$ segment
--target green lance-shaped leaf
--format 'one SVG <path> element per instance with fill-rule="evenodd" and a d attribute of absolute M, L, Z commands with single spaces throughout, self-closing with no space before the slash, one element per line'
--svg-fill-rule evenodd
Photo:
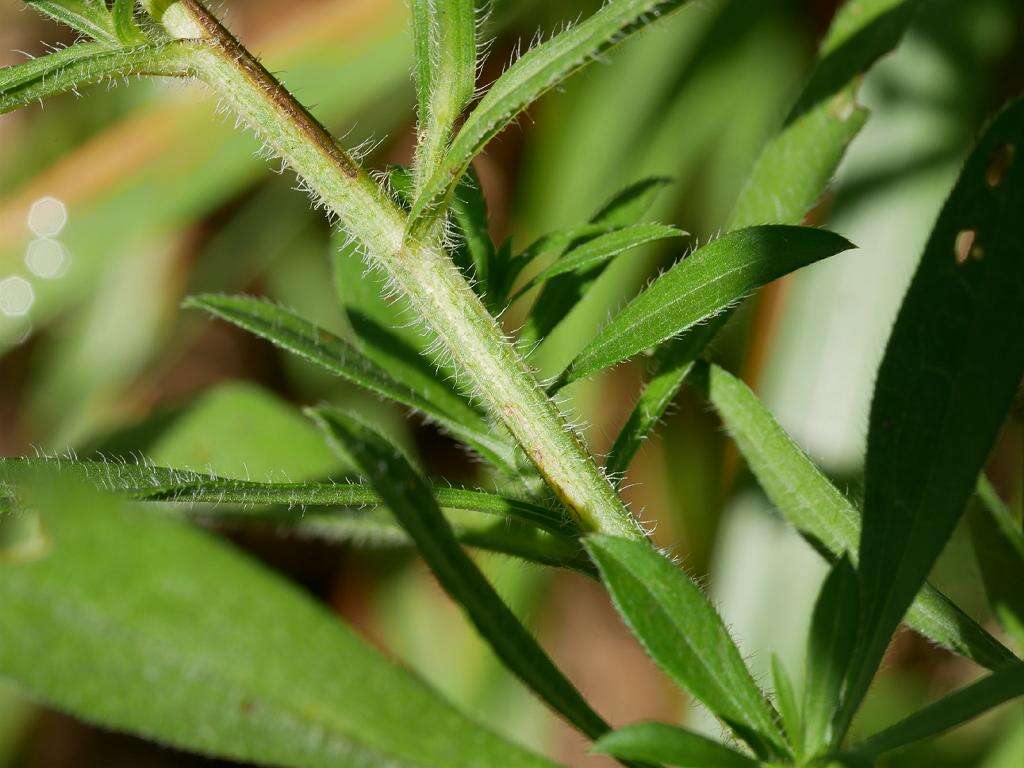
<path fill-rule="evenodd" d="M 1001 625 L 1016 641 L 1020 647 L 1024 647 L 1024 589 L 1020 588 L 1024 580 L 1024 529 L 983 474 L 979 479 L 976 498 L 968 512 L 968 519 L 978 563 L 987 595 L 994 612 Z"/>
<path fill-rule="evenodd" d="M 520 288 L 512 298 L 513 301 L 527 291 L 558 276 L 570 273 L 587 271 L 604 264 L 620 254 L 648 243 L 673 238 L 685 237 L 688 233 L 671 226 L 653 223 L 636 225 L 598 235 L 569 250 L 548 267 L 542 270 Z"/>
<path fill-rule="evenodd" d="M 607 50 L 641 29 L 655 19 L 683 5 L 688 0 L 611 0 L 600 10 L 582 22 L 562 32 L 523 55 L 498 78 L 470 114 L 453 140 L 441 165 L 432 175 L 421 191 L 413 207 L 409 227 L 416 227 L 418 219 L 429 215 L 436 206 L 447 198 L 473 158 L 526 107 Z"/>
<path fill-rule="evenodd" d="M 453 126 L 474 92 L 477 65 L 476 24 L 474 0 L 412 0 L 412 12 L 415 62 L 414 71 L 419 107 L 419 142 L 416 159 L 417 178 L 424 180 L 434 172 L 441 159 Z"/>
<path fill-rule="evenodd" d="M 457 187 L 451 205 L 451 220 L 455 231 L 456 241 L 452 256 L 458 266 L 471 282 L 475 291 L 493 313 L 497 313 L 505 307 L 504 297 L 495 294 L 491 287 L 492 281 L 500 271 L 498 260 L 500 255 L 489 234 L 488 209 L 482 186 L 474 169 L 471 165 Z"/>
<path fill-rule="evenodd" d="M 822 195 L 835 172 L 847 148 L 866 123 L 869 113 L 855 102 L 863 76 L 878 60 L 896 47 L 911 21 L 920 0 L 848 0 L 837 13 L 821 46 L 816 64 L 809 80 L 778 134 L 765 146 L 741 192 L 729 222 L 729 229 L 768 223 L 798 223 Z"/>
<path fill-rule="evenodd" d="M 105 3 L 97 0 L 25 0 L 26 3 L 42 13 L 107 46 L 117 46 L 119 42 L 114 20 Z"/>
<path fill-rule="evenodd" d="M 378 653 L 333 615 L 290 584 L 200 530 L 48 475 L 19 489 L 42 521 L 43 547 L 27 557 L 0 556 L 0 674 L 19 683 L 32 696 L 93 723 L 220 759 L 301 768 L 321 768 L 328 765 L 423 767 L 503 765 L 537 768 L 551 763 L 504 740 L 460 713 L 419 679 Z"/>
<path fill-rule="evenodd" d="M 865 496 L 859 570 L 862 587 L 861 639 L 851 670 L 841 725 L 847 726 L 867 689 L 891 637 L 960 518 L 1024 374 L 1024 236 L 1024 164 L 1016 156 L 1024 146 L 1024 101 L 1017 101 L 996 118 L 980 138 L 939 217 L 899 313 L 880 367 L 871 409 L 865 476 Z"/>
<path fill-rule="evenodd" d="M 785 432 L 757 396 L 740 380 L 718 366 L 711 365 L 704 369 L 708 396 L 765 493 L 786 519 L 824 556 L 831 560 L 848 553 L 854 565 L 858 562 L 857 548 L 860 536 L 860 513 Z M 906 616 L 907 624 L 932 641 L 992 670 L 1014 659 L 1014 655 L 934 587 L 926 582 Z"/>
<path fill-rule="evenodd" d="M 229 478 L 187 470 L 114 460 L 77 460 L 61 457 L 35 459 L 31 458 L 0 459 L 0 480 L 12 481 L 41 469 L 47 469 L 89 482 L 101 490 L 118 493 L 137 500 L 162 501 L 195 504 L 229 504 L 247 507 L 277 505 L 292 508 L 317 507 L 376 507 L 383 503 L 373 489 L 362 484 L 349 482 L 259 482 Z M 518 520 L 563 536 L 578 536 L 578 530 L 562 512 L 514 497 L 479 490 L 434 484 L 432 491 L 440 506 L 447 509 L 470 510 Z"/>
<path fill-rule="evenodd" d="M 360 468 L 392 513 L 416 544 L 418 550 L 445 590 L 462 608 L 505 665 L 550 706 L 587 736 L 595 739 L 609 729 L 603 719 L 592 709 L 498 595 L 477 567 L 461 548 L 441 512 L 429 486 L 404 456 L 377 431 L 355 418 L 335 409 L 321 408 L 310 413 L 324 430 L 333 446 Z"/>
<path fill-rule="evenodd" d="M 814 72 L 781 130 L 765 145 L 735 205 L 727 226 L 728 231 L 761 224 L 799 224 L 825 191 L 847 149 L 867 121 L 867 112 L 854 101 L 864 75 L 874 63 L 898 44 L 915 11 L 918 0 L 848 0 L 838 12 L 821 47 Z M 668 341 L 661 356 L 685 363 L 674 367 L 661 367 L 641 396 L 620 439 L 632 452 L 624 450 L 615 463 L 616 472 L 624 472 L 643 438 L 653 430 L 690 371 L 685 362 L 693 352 L 694 339 L 685 337 Z M 724 326 L 732 312 L 724 314 L 718 325 Z"/>
<path fill-rule="evenodd" d="M 363 484 L 343 482 L 257 482 L 119 460 L 77 460 L 61 457 L 40 459 L 0 459 L 0 489 L 44 467 L 131 499 L 166 503 L 166 509 L 190 517 L 234 525 L 266 524 L 283 531 L 329 540 L 351 542 L 363 546 L 411 546 L 413 542 L 382 505 L 379 495 Z M 512 497 L 475 490 L 440 485 L 432 488 L 460 542 L 469 546 L 507 554 L 531 562 L 574 569 L 593 577 L 597 573 L 577 541 L 578 532 L 561 512 Z"/>
<path fill-rule="evenodd" d="M 792 681 L 780 657 L 773 653 L 771 657 L 771 675 L 776 703 L 786 735 L 798 762 L 804 754 L 804 746 L 802 714 L 795 692 Z"/>
<path fill-rule="evenodd" d="M 963 724 L 1006 702 L 1024 696 L 1024 663 L 1017 663 L 989 675 L 970 685 L 943 698 L 908 717 L 902 721 L 854 746 L 853 753 L 868 759 L 873 759 L 887 752 L 940 734 Z"/>
<path fill-rule="evenodd" d="M 442 400 L 434 396 L 439 388 L 416 391 L 396 381 L 383 369 L 342 339 L 316 326 L 303 318 L 268 301 L 244 296 L 202 295 L 186 299 L 185 307 L 202 309 L 259 336 L 292 353 L 380 396 L 422 412 L 497 466 L 511 470 L 514 466 L 510 448 L 492 435 L 486 422 L 477 412 L 454 396 Z"/>
<path fill-rule="evenodd" d="M 622 760 L 632 760 L 666 764 L 683 768 L 756 768 L 757 762 L 743 754 L 700 735 L 676 726 L 657 722 L 648 722 L 629 725 L 605 735 L 594 744 L 592 752 L 609 755 Z"/>
<path fill-rule="evenodd" d="M 676 340 L 657 348 L 649 366 L 650 376 L 625 424 L 620 431 L 610 451 L 605 465 L 606 473 L 617 480 L 623 478 L 637 452 L 662 418 L 703 351 L 728 319 L 729 313 L 723 313 L 702 324 L 692 327 Z"/>
<path fill-rule="evenodd" d="M 651 177 L 639 181 L 626 187 L 615 195 L 593 216 L 588 224 L 548 235 L 533 244 L 517 260 L 517 268 L 508 283 L 511 288 L 511 282 L 521 269 L 534 258 L 546 252 L 561 251 L 567 247 L 580 245 L 602 233 L 634 225 L 647 213 L 662 190 L 671 182 L 665 177 Z M 576 305 L 609 264 L 605 262 L 576 274 L 562 274 L 545 284 L 533 305 L 519 336 L 520 349 L 529 352 L 552 332 Z"/>
<path fill-rule="evenodd" d="M 836 234 L 819 229 L 787 226 L 763 226 L 733 232 L 709 243 L 675 265 L 630 302 L 617 314 L 573 361 L 559 379 L 555 386 L 563 386 L 608 368 L 714 317 L 759 287 L 800 268 L 853 247 L 848 241 Z"/>
<path fill-rule="evenodd" d="M 125 45 L 137 45 L 145 42 L 146 38 L 135 17 L 136 0 L 115 0 L 112 10 L 112 16 L 117 36 L 120 42 Z"/>
<path fill-rule="evenodd" d="M 20 64 L 0 68 L 0 114 L 6 113 L 43 99 L 110 78 L 138 74 L 173 76 L 184 76 L 190 69 L 190 43 L 174 42 L 122 49 L 112 49 L 102 42 L 83 42 Z"/>
<path fill-rule="evenodd" d="M 584 543 L 598 567 L 619 613 L 650 655 L 672 679 L 701 702 L 763 759 L 789 756 L 789 750 L 775 720 L 775 715 L 753 679 L 722 620 L 700 588 L 678 567 L 647 543 L 601 535 L 586 536 Z"/>
<path fill-rule="evenodd" d="M 823 585 L 814 609 L 807 648 L 803 707 L 805 728 L 804 735 L 805 754 L 813 757 L 822 753 L 829 747 L 834 746 L 832 720 L 840 701 L 841 689 L 847 667 L 854 650 L 858 623 L 859 593 L 857 575 L 850 559 L 844 555 L 833 567 Z"/>

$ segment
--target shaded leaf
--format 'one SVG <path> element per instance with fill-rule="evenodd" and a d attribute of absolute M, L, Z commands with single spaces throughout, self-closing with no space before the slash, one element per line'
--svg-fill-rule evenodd
<path fill-rule="evenodd" d="M 671 181 L 664 177 L 650 177 L 631 184 L 616 194 L 593 216 L 588 224 L 549 234 L 532 245 L 521 256 L 519 269 L 534 258 L 548 252 L 559 252 L 570 246 L 581 245 L 599 234 L 636 224 L 649 210 L 660 193 Z M 519 335 L 519 347 L 528 353 L 554 330 L 576 305 L 607 266 L 605 262 L 579 274 L 565 274 L 554 278 L 544 286 L 534 303 Z"/>
<path fill-rule="evenodd" d="M 657 349 L 649 367 L 649 377 L 627 421 L 618 434 L 609 453 L 605 468 L 610 477 L 622 479 L 643 443 L 659 423 L 701 354 L 728 319 L 728 313 L 723 313 L 702 324 L 692 327 L 681 336 Z"/>
<path fill-rule="evenodd" d="M 296 355 L 378 395 L 423 413 L 499 467 L 514 468 L 510 448 L 492 435 L 486 422 L 475 410 L 453 397 L 441 401 L 436 387 L 418 393 L 392 379 L 389 374 L 342 339 L 318 327 L 297 315 L 267 301 L 243 296 L 200 295 L 186 299 L 185 307 L 202 309 L 272 342 L 277 346 Z"/>
<path fill-rule="evenodd" d="M 862 586 L 862 637 L 851 669 L 849 695 L 844 704 L 843 725 L 847 726 L 865 693 L 891 637 L 960 518 L 1024 374 L 1024 265 L 1020 247 L 1024 232 L 1024 162 L 1013 162 L 1012 149 L 1024 146 L 1024 100 L 1007 108 L 983 133 L 941 213 L 900 310 L 879 370 L 871 410 L 865 477 L 865 496 L 859 570 Z M 993 175 L 992 164 L 1010 152 L 1011 163 Z"/>
<path fill-rule="evenodd" d="M 712 365 L 708 368 L 707 383 L 709 398 L 765 493 L 786 519 L 828 559 L 838 558 L 847 552 L 855 565 L 858 561 L 857 550 L 860 536 L 860 513 L 785 432 L 759 399 L 744 383 L 720 367 Z M 936 643 L 989 668 L 995 668 L 1014 659 L 1014 655 L 935 588 L 926 582 L 906 616 L 907 624 Z"/>
<path fill-rule="evenodd" d="M 512 301 L 527 291 L 557 276 L 569 273 L 587 271 L 605 263 L 621 253 L 648 243 L 671 238 L 683 237 L 688 234 L 672 226 L 656 224 L 640 224 L 598 235 L 569 250 L 548 267 L 542 270 L 518 290 Z"/>
<path fill-rule="evenodd" d="M 854 746 L 853 752 L 869 759 L 918 741 L 935 736 L 965 723 L 1006 702 L 1024 696 L 1024 664 L 1018 663 L 999 670 L 911 715 L 902 721 Z"/>
<path fill-rule="evenodd" d="M 777 706 L 786 735 L 798 761 L 804 753 L 804 736 L 801 710 L 796 697 L 792 681 L 781 660 L 777 654 L 772 654 L 771 661 L 771 674 Z"/>
<path fill-rule="evenodd" d="M 977 561 L 988 598 L 995 615 L 1003 627 L 1020 646 L 1024 646 L 1024 591 L 1020 588 L 1024 579 L 1024 530 L 983 474 L 979 479 L 975 501 L 967 513 Z"/>
<path fill-rule="evenodd" d="M 41 556 L 21 560 L 0 558 L 0 673 L 18 681 L 30 694 L 93 723 L 207 755 L 236 761 L 313 768 L 330 765 L 463 766 L 499 765 L 546 766 L 549 762 L 505 741 L 460 714 L 420 680 L 381 655 L 303 593 L 225 545 L 193 528 L 51 477 L 23 488 L 32 509 L 41 514 L 47 547 Z"/>
<path fill-rule="evenodd" d="M 764 226 L 730 233 L 700 248 L 662 275 L 629 303 L 607 324 L 569 366 L 557 382 L 563 386 L 617 364 L 716 315 L 757 288 L 802 267 L 853 247 L 847 240 L 833 233 L 817 229 L 786 226 Z"/>
<path fill-rule="evenodd" d="M 442 164 L 422 189 L 412 211 L 411 226 L 446 198 L 473 158 L 526 107 L 599 55 L 644 27 L 651 21 L 685 4 L 686 0 L 612 0 L 592 16 L 528 51 L 501 75 L 488 89 L 485 95 L 469 115 L 453 140 Z"/>
<path fill-rule="evenodd" d="M 742 754 L 700 735 L 669 724 L 650 722 L 629 725 L 605 735 L 594 744 L 592 751 L 621 759 L 663 763 L 684 768 L 755 768 L 759 763 Z"/>
<path fill-rule="evenodd" d="M 737 648 L 718 614 L 699 587 L 679 568 L 645 542 L 601 535 L 589 535 L 583 541 L 599 569 L 619 613 L 653 659 L 683 688 L 699 700 L 762 758 L 783 757 L 789 753 L 772 711 L 751 676 Z"/>
<path fill-rule="evenodd" d="M 607 724 L 588 704 L 507 606 L 460 546 L 438 507 L 429 487 L 404 456 L 374 429 L 355 418 L 335 409 L 321 408 L 310 413 L 324 430 L 333 446 L 360 468 L 392 513 L 416 544 L 418 550 L 444 589 L 460 606 L 507 667 L 552 708 L 588 736 L 595 738 L 608 730 Z"/>
<path fill-rule="evenodd" d="M 805 749 L 808 756 L 816 756 L 834 745 L 832 719 L 840 702 L 841 689 L 847 667 L 853 654 L 858 626 L 859 593 L 857 575 L 850 559 L 844 555 L 832 568 L 822 587 L 814 609 L 808 642 L 804 694 Z"/>

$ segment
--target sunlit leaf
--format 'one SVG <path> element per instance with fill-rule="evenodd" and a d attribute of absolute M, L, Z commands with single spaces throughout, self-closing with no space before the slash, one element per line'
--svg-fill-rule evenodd
<path fill-rule="evenodd" d="M 460 606 L 507 667 L 553 709 L 591 738 L 596 738 L 610 728 L 588 704 L 507 606 L 458 543 L 427 484 L 405 457 L 376 430 L 355 418 L 335 409 L 321 408 L 311 412 L 337 450 L 359 467 L 389 509 L 416 544 L 418 550 L 445 590 Z"/>
<path fill-rule="evenodd" d="M 173 504 L 176 511 L 205 520 L 235 525 L 267 524 L 284 531 L 331 540 L 350 541 L 360 545 L 403 546 L 413 543 L 394 519 L 381 505 L 380 497 L 367 485 L 349 482 L 258 482 L 187 470 L 116 460 L 74 460 L 66 456 L 46 459 L 0 459 L 0 488 L 46 468 L 89 483 L 102 490 L 137 500 Z M 437 484 L 432 488 L 440 506 L 444 508 L 459 540 L 468 545 L 512 555 L 534 562 L 572 568 L 591 575 L 595 572 L 576 539 L 577 532 L 561 512 L 509 496 Z M 475 516 L 452 514 L 459 511 L 483 513 Z"/>
<path fill-rule="evenodd" d="M 614 317 L 575 359 L 561 376 L 558 383 L 563 386 L 612 366 L 714 317 L 759 287 L 802 267 L 853 247 L 847 240 L 833 233 L 818 229 L 786 226 L 765 226 L 736 231 L 715 240 L 694 252 L 658 278 Z"/>
<path fill-rule="evenodd" d="M 582 22 L 562 32 L 524 54 L 490 86 L 485 96 L 469 115 L 453 141 L 442 164 L 423 188 L 413 207 L 412 216 L 413 224 L 447 197 L 472 160 L 488 142 L 512 121 L 524 108 L 607 50 L 639 30 L 658 17 L 684 4 L 687 0 L 612 0 L 597 12 Z"/>
<path fill-rule="evenodd" d="M 837 13 L 819 53 L 814 72 L 782 128 L 764 147 L 734 206 L 727 229 L 731 230 L 761 224 L 799 224 L 825 191 L 847 149 L 866 122 L 868 113 L 854 101 L 864 75 L 878 59 L 897 46 L 916 9 L 919 0 L 848 0 Z M 655 427 L 683 383 L 689 369 L 685 364 L 660 369 L 642 394 L 620 439 L 635 452 L 640 442 Z M 661 357 L 684 361 L 701 350 L 694 350 L 695 339 L 687 336 L 666 342 Z M 624 450 L 615 471 L 625 471 L 633 455 Z M 718 321 L 723 328 L 731 312 Z"/>
<path fill-rule="evenodd" d="M 36 557 L 0 559 L 0 674 L 17 681 L 33 696 L 93 723 L 221 759 L 302 768 L 321 768 L 326 765 L 467 766 L 491 765 L 546 766 L 551 763 L 507 742 L 460 714 L 416 677 L 378 653 L 304 593 L 201 531 L 52 477 L 23 487 L 30 507 L 41 516 L 45 547 Z"/>
<path fill-rule="evenodd" d="M 511 449 L 492 436 L 486 423 L 478 413 L 454 397 L 443 403 L 432 397 L 434 388 L 421 394 L 397 382 L 384 370 L 338 336 L 324 330 L 295 314 L 264 300 L 241 296 L 204 295 L 189 298 L 184 306 L 202 309 L 255 334 L 294 354 L 376 394 L 423 413 L 499 466 L 512 467 Z"/>
<path fill-rule="evenodd" d="M 118 39 L 124 45 L 135 45 L 145 42 L 146 38 L 138 24 L 135 16 L 136 0 L 115 0 L 112 9 L 112 16 Z"/>
<path fill-rule="evenodd" d="M 861 640 L 853 663 L 842 723 L 846 726 L 864 695 L 892 635 L 959 520 L 1024 374 L 1024 261 L 1019 250 L 1024 231 L 1024 166 L 1014 155 L 1024 144 L 1024 100 L 1007 108 L 984 132 L 942 211 L 902 305 L 878 373 L 871 410 L 865 477 L 865 496 L 859 565 L 862 587 Z"/>
<path fill-rule="evenodd" d="M 831 560 L 848 553 L 855 565 L 858 561 L 857 551 L 860 535 L 860 515 L 858 510 L 831 482 L 782 428 L 756 395 L 743 382 L 717 366 L 710 366 L 707 377 L 709 398 L 764 491 L 783 516 L 823 554 Z M 989 668 L 995 668 L 1013 659 L 1014 655 L 935 588 L 926 582 L 906 616 L 907 624 L 936 643 Z"/>
<path fill-rule="evenodd" d="M 418 96 L 420 141 L 417 149 L 416 168 L 418 178 L 427 178 L 435 171 L 443 155 L 452 127 L 474 93 L 477 65 L 476 21 L 474 0 L 411 0 L 415 58 L 414 72 Z"/>
<path fill-rule="evenodd" d="M 0 68 L 0 115 L 43 99 L 110 78 L 139 74 L 148 74 L 172 76 L 183 75 L 189 68 L 189 44 L 181 42 L 148 45 L 126 49 L 112 49 L 103 43 L 83 42 L 20 64 Z"/>
<path fill-rule="evenodd" d="M 109 46 L 117 46 L 118 37 L 113 17 L 108 10 L 105 3 L 94 0 L 23 0 L 29 5 L 48 16 L 97 41 Z"/>
<path fill-rule="evenodd" d="M 608 734 L 599 739 L 592 748 L 593 752 L 610 755 L 619 759 L 661 763 L 684 768 L 754 768 L 759 764 L 745 755 L 700 735 L 669 724 L 650 722 L 629 725 Z"/>
<path fill-rule="evenodd" d="M 596 564 L 620 614 L 650 655 L 673 680 L 700 701 L 763 758 L 782 757 L 789 753 L 772 711 L 752 677 L 720 617 L 704 594 L 685 572 L 646 542 L 601 535 L 592 535 L 585 538 L 585 544 Z"/>

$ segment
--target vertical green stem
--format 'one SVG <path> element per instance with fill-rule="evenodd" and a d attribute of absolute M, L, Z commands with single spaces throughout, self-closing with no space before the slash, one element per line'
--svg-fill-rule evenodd
<path fill-rule="evenodd" d="M 364 245 L 369 261 L 386 274 L 391 284 L 406 297 L 419 320 L 439 337 L 442 353 L 450 356 L 465 379 L 462 384 L 479 397 L 494 418 L 507 427 L 551 488 L 575 515 L 582 529 L 639 539 L 642 532 L 573 429 L 569 426 L 554 403 L 543 393 L 531 372 L 445 252 L 433 243 L 406 239 L 404 215 L 307 110 L 196 0 L 181 0 L 168 8 L 161 20 L 175 36 L 197 38 L 208 43 L 196 56 L 196 71 L 297 173 L 313 195 L 339 218 L 349 233 Z"/>

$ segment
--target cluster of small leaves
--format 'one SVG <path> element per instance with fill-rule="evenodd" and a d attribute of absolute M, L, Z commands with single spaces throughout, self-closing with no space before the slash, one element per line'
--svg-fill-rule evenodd
<path fill-rule="evenodd" d="M 484 461 L 491 488 L 454 488 L 429 479 L 378 430 L 346 412 L 324 407 L 307 411 L 330 445 L 360 473 L 359 482 L 256 483 L 137 463 L 51 459 L 0 461 L 2 531 L 15 516 L 42 524 L 18 528 L 34 545 L 0 550 L 0 670 L 42 698 L 94 722 L 229 759 L 286 765 L 550 766 L 459 714 L 425 685 L 376 653 L 293 589 L 193 527 L 141 507 L 143 501 L 232 524 L 262 523 L 413 546 L 505 665 L 549 706 L 595 742 L 595 750 L 621 759 L 685 766 L 809 765 L 831 760 L 859 763 L 959 724 L 1024 693 L 1024 663 L 925 580 L 966 506 L 1024 372 L 1024 263 L 1021 258 L 1024 163 L 1012 162 L 1024 139 L 1024 101 L 1011 106 L 983 134 L 936 226 L 887 347 L 872 408 L 864 508 L 860 511 L 804 456 L 746 385 L 700 357 L 733 308 L 764 284 L 852 247 L 839 235 L 800 225 L 868 116 L 854 101 L 859 80 L 874 62 L 897 44 L 917 5 L 913 0 L 849 0 L 838 14 L 810 80 L 779 134 L 764 148 L 723 235 L 679 259 L 616 314 L 552 384 L 553 391 L 654 350 L 651 375 L 607 462 L 607 471 L 622 474 L 687 377 L 696 376 L 761 485 L 780 511 L 832 564 L 812 616 L 802 697 L 777 659 L 773 666 L 774 701 L 758 686 L 714 606 L 690 575 L 648 542 L 589 532 L 541 483 L 511 436 L 458 385 L 460 371 L 431 365 L 433 338 L 407 328 L 409 308 L 374 274 L 365 276 L 357 247 L 339 248 L 333 266 L 352 337 L 346 340 L 285 309 L 256 298 L 204 295 L 187 301 L 360 388 L 431 420 Z M 528 105 L 606 50 L 685 0 L 611 0 L 594 15 L 528 51 L 494 82 L 454 130 L 473 98 L 479 51 L 476 7 L 467 0 L 414 0 L 415 75 L 420 117 L 419 141 L 412 169 L 392 168 L 386 184 L 402 209 L 407 236 L 439 242 L 450 224 L 453 261 L 491 315 L 533 296 L 517 345 L 525 354 L 548 336 L 613 260 L 643 245 L 682 238 L 681 229 L 642 221 L 665 179 L 644 179 L 617 194 L 585 224 L 547 234 L 522 250 L 490 239 L 486 199 L 471 166 L 474 157 Z M 736 744 L 723 745 L 670 724 L 636 724 L 613 733 L 486 580 L 462 546 L 486 548 L 600 577 L 627 625 L 663 671 L 719 719 Z M 0 73 L 0 109 L 115 74 L 188 72 L 189 45 L 171 41 L 130 2 L 64 1 L 30 3 L 92 40 Z M 892 634 L 903 621 L 936 642 L 992 670 L 988 676 L 856 745 L 847 734 Z M 970 520 L 975 541 L 996 556 L 984 559 L 985 587 L 1007 631 L 1020 634 L 1024 619 L 1016 583 L 1024 569 L 1024 541 L 991 488 L 982 480 Z M 965 260 L 958 251 L 965 232 L 978 252 Z M 126 531 L 131 547 L 104 546 Z M 453 510 L 481 515 L 469 523 Z"/>

